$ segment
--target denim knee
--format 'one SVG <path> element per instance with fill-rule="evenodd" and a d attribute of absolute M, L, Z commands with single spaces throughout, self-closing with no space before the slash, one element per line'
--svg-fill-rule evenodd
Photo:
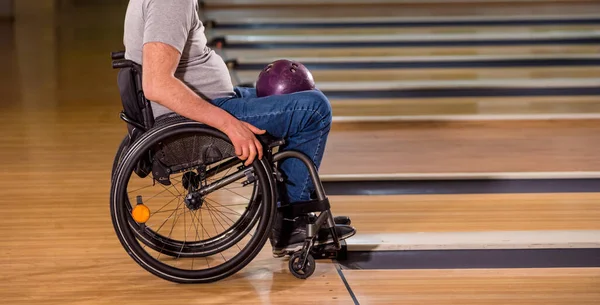
<path fill-rule="evenodd" d="M 300 103 L 302 108 L 312 109 L 315 115 L 319 118 L 320 122 L 323 126 L 330 126 L 332 121 L 332 110 L 331 105 L 329 101 L 325 95 L 320 91 L 316 90 L 312 90 L 308 91 L 301 92 L 302 99 L 301 97 Z"/>

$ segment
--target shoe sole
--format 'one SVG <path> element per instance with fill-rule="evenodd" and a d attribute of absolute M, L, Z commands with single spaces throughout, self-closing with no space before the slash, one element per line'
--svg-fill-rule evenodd
<path fill-rule="evenodd" d="M 285 248 L 278 250 L 273 249 L 273 257 L 275 258 L 279 258 L 287 256 L 299 251 L 302 250 L 304 243 L 302 242 L 303 243 L 298 243 L 290 245 L 289 245 Z M 313 246 L 323 245 L 333 243 L 333 239 L 328 239 L 325 241 L 316 241 Z M 356 234 L 356 230 L 355 230 L 350 233 L 345 235 L 340 236 L 339 238 L 340 242 L 342 240 L 348 239 Z"/>

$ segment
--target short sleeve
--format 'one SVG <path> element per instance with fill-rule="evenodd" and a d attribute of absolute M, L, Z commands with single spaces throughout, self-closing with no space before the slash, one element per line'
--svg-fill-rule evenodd
<path fill-rule="evenodd" d="M 143 43 L 154 42 L 161 42 L 173 46 L 182 54 L 190 31 L 192 27 L 192 20 L 194 12 L 194 2 L 197 0 L 148 0 L 145 8 L 144 21 L 144 32 Z"/>

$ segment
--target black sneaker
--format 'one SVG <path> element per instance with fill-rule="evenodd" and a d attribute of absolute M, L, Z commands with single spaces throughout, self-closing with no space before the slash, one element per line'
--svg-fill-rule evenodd
<path fill-rule="evenodd" d="M 272 234 L 270 238 L 274 257 L 282 257 L 289 253 L 292 253 L 301 250 L 307 235 L 306 228 L 308 217 L 298 217 L 294 219 L 285 218 L 278 214 L 274 224 Z M 329 228 L 321 228 L 315 241 L 315 245 L 320 245 L 333 243 L 333 238 L 331 235 Z M 336 225 L 336 229 L 339 240 L 343 240 L 352 236 L 356 233 L 356 229 L 348 225 Z"/>

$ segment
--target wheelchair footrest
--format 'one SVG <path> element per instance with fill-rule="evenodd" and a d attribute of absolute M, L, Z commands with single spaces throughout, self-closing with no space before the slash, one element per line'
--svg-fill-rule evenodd
<path fill-rule="evenodd" d="M 302 202 L 297 202 L 279 207 L 280 211 L 291 217 L 303 216 L 309 213 L 326 211 L 330 209 L 330 204 L 328 199 L 323 200 L 325 201 L 313 200 Z"/>
<path fill-rule="evenodd" d="M 346 241 L 340 241 L 341 248 L 340 250 L 336 250 L 334 245 L 332 244 L 314 246 L 311 250 L 311 255 L 316 259 L 334 259 L 339 261 L 347 259 L 347 246 Z"/>

